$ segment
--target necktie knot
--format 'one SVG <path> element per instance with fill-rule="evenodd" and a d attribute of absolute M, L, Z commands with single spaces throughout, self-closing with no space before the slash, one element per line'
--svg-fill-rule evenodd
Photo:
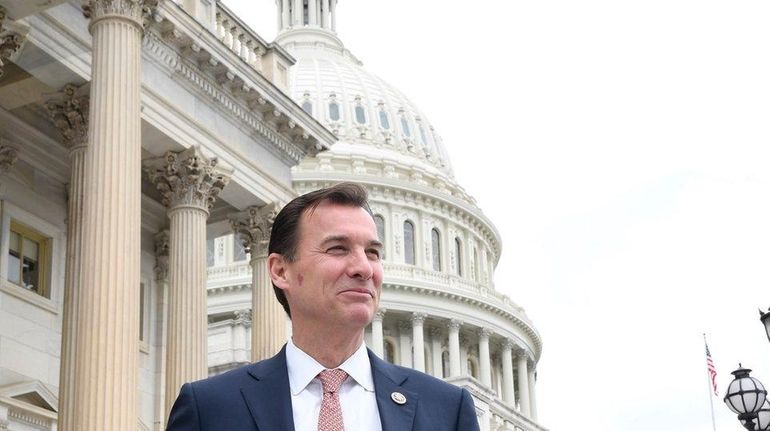
<path fill-rule="evenodd" d="M 322 384 L 324 394 L 325 393 L 336 393 L 349 374 L 340 369 L 332 369 L 330 370 L 324 370 L 319 373 L 318 377 Z"/>

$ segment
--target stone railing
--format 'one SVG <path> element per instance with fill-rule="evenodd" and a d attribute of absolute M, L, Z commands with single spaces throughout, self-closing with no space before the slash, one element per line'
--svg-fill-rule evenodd
<path fill-rule="evenodd" d="M 263 72 L 262 57 L 268 50 L 268 44 L 262 38 L 246 25 L 232 12 L 221 2 L 217 2 L 216 15 L 216 33 L 219 39 L 233 52 L 259 72 Z"/>
<path fill-rule="evenodd" d="M 237 282 L 235 281 L 241 282 L 245 281 L 250 282 L 251 278 L 251 268 L 248 262 L 243 261 L 220 266 L 214 266 L 207 269 L 208 284 L 209 288 L 213 287 L 217 287 L 228 281 Z"/>

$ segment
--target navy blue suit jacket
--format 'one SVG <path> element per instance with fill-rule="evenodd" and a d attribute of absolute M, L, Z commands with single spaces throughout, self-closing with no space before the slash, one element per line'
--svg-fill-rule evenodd
<path fill-rule="evenodd" d="M 184 384 L 170 414 L 167 431 L 294 431 L 291 397 L 284 347 L 277 355 L 270 359 L 245 366 L 211 378 L 192 383 Z M 452 385 L 420 372 L 385 362 L 369 351 L 378 408 L 383 431 L 453 431 L 477 431 L 479 427 L 472 398 L 467 390 Z M 390 399 L 393 392 L 401 392 L 406 398 L 406 404 L 400 405 Z"/>

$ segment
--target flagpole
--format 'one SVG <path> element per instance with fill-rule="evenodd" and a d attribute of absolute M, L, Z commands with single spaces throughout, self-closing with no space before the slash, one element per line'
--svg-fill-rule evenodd
<path fill-rule="evenodd" d="M 709 370 L 707 368 L 706 378 L 707 376 L 707 384 L 708 396 L 710 405 L 710 409 L 712 422 L 712 427 L 713 431 L 716 431 L 715 420 L 714 410 L 713 403 L 713 392 L 711 378 L 709 374 Z M 707 343 L 705 333 L 703 333 L 704 343 L 707 347 Z"/>

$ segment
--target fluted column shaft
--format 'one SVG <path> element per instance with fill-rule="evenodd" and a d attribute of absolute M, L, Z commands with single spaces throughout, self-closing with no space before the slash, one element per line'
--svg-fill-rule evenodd
<path fill-rule="evenodd" d="M 330 29 L 329 18 L 330 18 L 329 13 L 329 0 L 321 0 L 321 24 L 322 28 L 326 29 Z"/>
<path fill-rule="evenodd" d="M 522 352 L 517 357 L 517 370 L 519 393 L 519 397 L 520 413 L 530 418 L 530 403 L 527 363 L 528 359 L 527 355 Z"/>
<path fill-rule="evenodd" d="M 442 335 L 440 329 L 434 327 L 429 330 L 429 334 L 431 338 L 431 351 L 433 372 L 432 375 L 438 378 L 443 378 L 442 347 Z"/>
<path fill-rule="evenodd" d="M 514 408 L 515 404 L 514 386 L 512 348 L 513 344 L 507 340 L 503 342 L 501 358 L 502 364 L 503 383 L 502 388 L 502 397 L 504 402 L 510 406 Z"/>
<path fill-rule="evenodd" d="M 318 24 L 317 21 L 317 17 L 318 13 L 317 8 L 317 0 L 309 0 L 308 4 L 309 20 L 309 25 L 310 25 L 314 26 Z"/>
<path fill-rule="evenodd" d="M 530 368 L 528 377 L 529 385 L 529 393 L 530 413 L 530 417 L 533 421 L 537 421 L 536 395 L 535 390 L 535 370 Z"/>
<path fill-rule="evenodd" d="M 489 336 L 491 335 L 491 331 L 486 328 L 482 328 L 479 332 L 479 351 L 480 375 L 481 383 L 487 387 L 491 387 L 491 368 L 490 363 L 489 340 Z"/>
<path fill-rule="evenodd" d="M 424 321 L 427 316 L 425 313 L 413 313 L 412 317 L 413 343 L 413 369 L 423 372 L 425 371 L 424 342 L 424 329 L 423 327 Z"/>
<path fill-rule="evenodd" d="M 251 342 L 251 360 L 256 362 L 271 357 L 276 354 L 287 340 L 286 325 L 286 314 L 282 307 L 275 297 L 267 266 L 268 247 L 273 221 L 279 210 L 277 204 L 271 204 L 261 207 L 250 207 L 246 211 L 234 215 L 230 218 L 232 227 L 238 238 L 248 250 L 251 256 L 252 280 L 252 319 Z"/>
<path fill-rule="evenodd" d="M 459 330 L 461 325 L 461 321 L 452 319 L 449 324 L 449 331 L 448 344 L 450 368 L 450 377 L 460 376 L 461 372 L 460 355 L 460 351 Z"/>
<path fill-rule="evenodd" d="M 330 6 L 331 26 L 331 30 L 336 33 L 336 24 L 337 20 L 336 13 L 336 1 L 338 0 L 329 0 L 330 2 Z"/>
<path fill-rule="evenodd" d="M 303 0 L 294 0 L 293 7 L 293 22 L 295 27 L 302 27 L 304 23 L 304 11 Z"/>
<path fill-rule="evenodd" d="M 182 384 L 207 377 L 207 315 L 206 226 L 210 208 L 219 192 L 228 183 L 230 172 L 217 166 L 217 160 L 206 158 L 195 146 L 179 153 L 169 152 L 164 156 L 146 162 L 149 176 L 163 196 L 163 202 L 168 208 L 168 216 L 170 220 L 169 237 L 169 285 L 168 340 L 166 356 L 166 412 L 170 410 Z"/>
<path fill-rule="evenodd" d="M 79 87 L 69 84 L 62 89 L 61 93 L 47 102 L 46 106 L 54 124 L 61 133 L 63 143 L 69 150 L 71 168 L 68 189 L 67 248 L 65 270 L 64 301 L 62 327 L 62 336 L 59 391 L 59 413 L 58 424 L 61 429 L 73 430 L 76 412 L 74 403 L 75 397 L 76 346 L 76 321 L 80 317 L 79 306 L 80 302 L 81 276 L 80 266 L 83 253 L 83 234 L 82 230 L 85 162 L 88 134 L 88 103 L 87 86 Z"/>
<path fill-rule="evenodd" d="M 158 401 L 156 404 L 156 416 L 160 422 L 161 429 L 165 429 L 168 416 L 166 396 L 166 380 L 167 358 L 168 332 L 169 266 L 170 233 L 167 229 L 155 235 L 155 246 L 156 254 L 155 275 L 157 291 L 157 307 L 156 311 L 158 316 L 157 321 L 160 326 L 160 340 L 157 346 L 157 350 L 158 358 L 157 365 L 159 369 L 159 377 L 156 381 L 156 393 L 158 397 Z"/>
<path fill-rule="evenodd" d="M 75 379 L 74 408 L 76 412 L 74 429 L 78 431 L 135 430 L 137 426 L 137 374 L 138 370 L 141 178 L 140 82 L 141 70 L 141 48 L 143 8 L 150 2 L 121 0 L 109 1 L 92 0 L 84 6 L 84 11 L 91 20 L 89 28 L 92 35 L 92 72 L 88 140 L 88 150 L 85 157 L 82 230 L 83 246 L 80 296 L 76 328 L 75 358 L 78 358 Z"/>
<path fill-rule="evenodd" d="M 384 359 L 384 345 L 383 324 L 384 316 L 387 310 L 383 309 L 379 309 L 376 313 L 372 322 L 372 346 L 370 346 L 373 352 L 379 357 Z"/>

